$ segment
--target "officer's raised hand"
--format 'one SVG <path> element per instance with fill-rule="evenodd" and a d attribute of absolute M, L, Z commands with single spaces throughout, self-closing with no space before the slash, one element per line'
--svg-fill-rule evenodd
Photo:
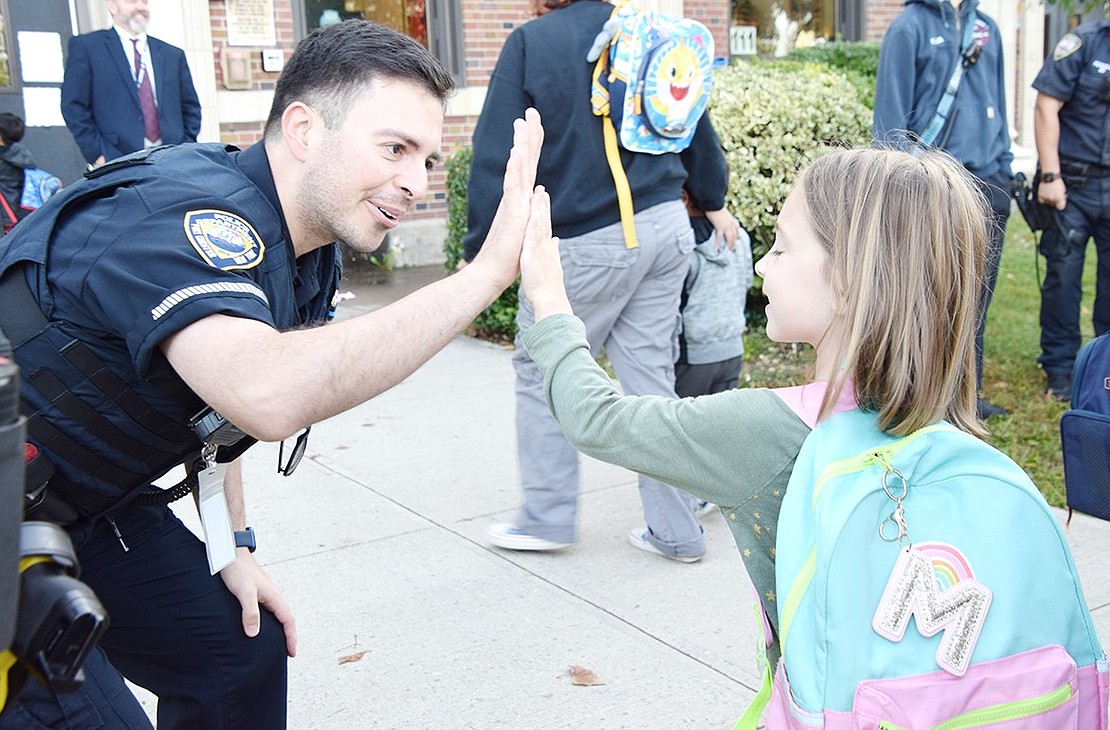
<path fill-rule="evenodd" d="M 514 120 L 514 142 L 506 168 L 503 185 L 503 196 L 487 236 L 478 255 L 473 260 L 473 264 L 492 265 L 495 272 L 499 271 L 508 276 L 501 288 L 507 287 L 516 278 L 525 230 L 528 219 L 538 163 L 543 141 L 543 130 L 538 111 L 530 107 L 525 112 L 525 118 Z"/>

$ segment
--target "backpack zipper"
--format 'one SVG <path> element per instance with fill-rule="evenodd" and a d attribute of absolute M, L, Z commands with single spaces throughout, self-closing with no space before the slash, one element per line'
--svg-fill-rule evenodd
<path fill-rule="evenodd" d="M 831 462 L 821 471 L 815 481 L 811 504 L 815 506 L 821 491 L 828 481 L 838 476 L 862 470 L 872 465 L 888 470 L 893 468 L 891 461 L 892 457 L 919 437 L 931 432 L 944 430 L 955 431 L 955 427 L 945 424 L 934 424 L 920 429 L 905 437 L 858 454 Z"/>
<path fill-rule="evenodd" d="M 966 730 L 987 725 L 1030 717 L 1045 713 L 1062 705 L 1073 698 L 1073 689 L 1071 683 L 1067 683 L 1058 689 L 1041 696 L 1009 703 L 1002 704 L 971 711 L 955 717 L 934 726 L 928 730 Z M 879 730 L 903 730 L 905 729 L 883 720 L 878 726 Z"/>

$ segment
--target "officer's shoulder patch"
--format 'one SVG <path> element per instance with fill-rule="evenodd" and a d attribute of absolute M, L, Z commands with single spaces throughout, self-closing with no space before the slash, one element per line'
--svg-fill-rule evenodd
<path fill-rule="evenodd" d="M 1082 47 L 1083 43 L 1082 39 L 1078 36 L 1072 33 L 1067 33 L 1059 40 L 1054 49 L 1053 54 L 1053 60 L 1058 61 L 1063 59 L 1071 55 Z"/>
<path fill-rule="evenodd" d="M 260 237 L 250 223 L 241 217 L 229 212 L 212 209 L 188 211 L 184 218 L 184 229 L 192 245 L 207 263 L 222 270 L 249 269 L 261 262 L 264 256 L 265 247 Z"/>

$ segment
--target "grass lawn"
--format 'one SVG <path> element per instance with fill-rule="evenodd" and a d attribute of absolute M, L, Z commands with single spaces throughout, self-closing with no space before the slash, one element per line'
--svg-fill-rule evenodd
<path fill-rule="evenodd" d="M 1017 211 L 1010 219 L 995 296 L 989 314 L 985 345 L 984 396 L 1011 412 L 1009 417 L 990 419 L 991 442 L 1025 468 L 1051 504 L 1064 507 L 1063 473 L 1058 420 L 1067 406 L 1043 395 L 1044 377 L 1036 361 L 1039 350 L 1039 278 L 1043 278 L 1044 262 L 1036 263 L 1034 238 Z M 746 352 L 742 384 L 773 387 L 804 383 L 813 355 L 809 348 L 774 343 L 768 340 L 762 327 L 755 327 L 745 336 Z M 1085 340 L 1093 336 L 1091 310 L 1094 289 L 1095 261 L 1093 247 L 1088 243 L 1088 258 L 1084 276 L 1084 296 L 1081 314 L 1081 326 Z"/>

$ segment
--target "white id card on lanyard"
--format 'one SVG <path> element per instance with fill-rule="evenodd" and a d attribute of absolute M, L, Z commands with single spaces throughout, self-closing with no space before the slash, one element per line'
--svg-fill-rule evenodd
<path fill-rule="evenodd" d="M 213 576 L 236 559 L 234 534 L 224 490 L 224 477 L 228 468 L 228 464 L 217 464 L 212 459 L 198 475 L 199 489 L 199 513 L 203 529 L 207 556 L 211 573 Z"/>

